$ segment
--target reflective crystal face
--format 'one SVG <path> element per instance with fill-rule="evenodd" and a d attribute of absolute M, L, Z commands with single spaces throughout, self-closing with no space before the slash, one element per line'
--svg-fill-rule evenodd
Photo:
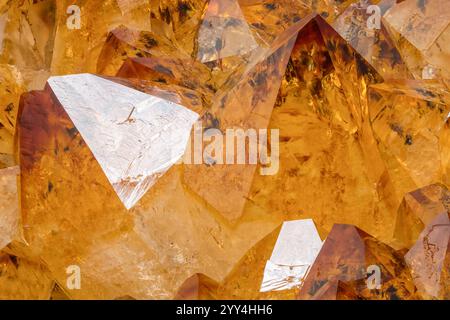
<path fill-rule="evenodd" d="M 443 83 L 435 80 L 410 80 L 402 81 L 395 80 L 375 85 L 369 87 L 369 98 L 370 116 L 374 135 L 378 145 L 381 155 L 389 165 L 388 170 L 392 177 L 400 198 L 407 192 L 423 186 L 442 181 L 448 181 L 449 161 L 448 163 L 449 142 L 448 137 L 449 133 L 448 116 L 450 109 L 450 92 Z"/>
<path fill-rule="evenodd" d="M 52 77 L 48 82 L 57 99 L 67 113 L 94 155 L 114 189 L 126 208 L 131 208 L 156 181 L 163 174 L 174 164 L 175 164 L 184 153 L 193 123 L 197 120 L 198 115 L 186 108 L 170 101 L 159 98 L 94 75 L 83 74 L 70 76 Z"/>
<path fill-rule="evenodd" d="M 267 263 L 265 268 L 263 281 L 261 285 L 261 291 L 264 292 L 275 290 L 288 290 L 294 287 L 299 287 L 303 282 L 305 276 L 310 268 L 322 246 L 322 242 L 312 220 L 298 220 L 296 221 L 288 221 L 283 224 L 279 235 L 271 256 Z"/>
<path fill-rule="evenodd" d="M 433 79 L 443 77 L 448 79 L 450 75 L 450 69 L 448 63 L 450 56 L 450 49 L 448 40 L 450 39 L 450 11 L 446 0 L 439 0 L 435 1 L 428 1 L 426 4 L 420 1 L 404 1 L 395 5 L 387 11 L 383 18 L 392 36 L 395 40 L 401 55 L 417 79 Z"/>
<path fill-rule="evenodd" d="M 406 267 L 402 256 L 393 249 L 377 240 L 354 226 L 337 224 L 333 228 L 324 243 L 307 276 L 299 294 L 299 299 L 329 300 L 350 298 L 363 299 L 413 299 L 417 297 L 410 270 Z M 368 279 L 372 274 L 379 278 L 373 281 L 374 288 L 368 285 Z"/>
<path fill-rule="evenodd" d="M 450 226 L 450 8 L 447 0 L 100 0 L 78 1 L 68 0 L 0 1 L 0 299 L 450 299 Z"/>
<path fill-rule="evenodd" d="M 204 13 L 202 24 L 198 30 L 197 47 L 198 45 L 197 59 L 204 63 L 207 62 L 224 58 L 243 55 L 256 48 L 257 44 L 251 33 L 244 16 L 240 8 L 238 1 L 234 0 L 212 0 L 208 2 L 205 14 Z"/>
<path fill-rule="evenodd" d="M 372 6 L 379 1 L 371 1 L 367 0 L 354 2 L 343 11 L 336 19 L 332 25 L 341 36 L 348 41 L 357 52 L 374 67 L 379 74 L 386 78 L 411 78 L 412 76 L 401 56 L 386 28 L 384 20 L 381 19 L 381 15 L 385 13 L 395 2 L 395 0 L 380 1 L 376 7 Z M 378 12 L 380 19 L 377 18 Z"/>
<path fill-rule="evenodd" d="M 448 213 L 444 211 L 428 224 L 419 237 L 416 243 L 405 256 L 406 261 L 408 265 L 412 270 L 415 282 L 418 288 L 425 294 L 433 298 L 448 299 L 450 296 L 450 291 L 447 285 L 448 277 L 446 274 L 449 267 L 448 258 L 449 252 L 450 230 L 450 222 Z"/>

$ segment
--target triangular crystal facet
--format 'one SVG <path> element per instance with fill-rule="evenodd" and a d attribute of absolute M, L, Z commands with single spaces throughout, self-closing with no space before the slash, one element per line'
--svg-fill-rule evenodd
<path fill-rule="evenodd" d="M 117 194 L 127 209 L 133 207 L 136 203 L 164 172 L 168 170 L 184 153 L 193 123 L 197 120 L 198 115 L 182 106 L 166 100 L 142 92 L 94 75 L 85 74 L 54 77 L 48 80 L 50 87 L 89 147 L 102 168 Z"/>

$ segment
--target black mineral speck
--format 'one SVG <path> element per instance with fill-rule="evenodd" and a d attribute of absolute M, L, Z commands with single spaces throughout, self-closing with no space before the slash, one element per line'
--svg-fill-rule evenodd
<path fill-rule="evenodd" d="M 78 133 L 78 130 L 74 127 L 70 128 L 66 128 L 66 131 L 68 135 L 72 138 L 76 136 L 75 135 Z"/>
<path fill-rule="evenodd" d="M 9 257 L 11 261 L 17 270 L 18 266 L 19 266 L 17 257 L 13 255 L 10 255 Z"/>
<path fill-rule="evenodd" d="M 416 91 L 424 96 L 432 98 L 435 98 L 436 96 L 437 95 L 432 92 L 428 90 L 420 88 L 417 88 Z"/>
<path fill-rule="evenodd" d="M 408 134 L 407 136 L 406 134 L 405 140 L 405 144 L 408 145 L 412 145 L 413 141 L 412 136 Z"/>
<path fill-rule="evenodd" d="M 153 67 L 155 71 L 165 74 L 169 76 L 174 77 L 174 75 L 170 69 L 161 65 L 156 65 Z"/>
<path fill-rule="evenodd" d="M 144 34 L 146 35 L 143 35 L 143 39 L 145 44 L 145 47 L 148 49 L 150 49 L 158 45 L 158 44 L 157 40 L 156 40 L 149 35 L 148 34 Z"/>
<path fill-rule="evenodd" d="M 10 112 L 14 109 L 14 105 L 13 103 L 9 103 L 5 108 L 4 111 L 9 112 Z"/>
<path fill-rule="evenodd" d="M 265 3 L 264 6 L 265 8 L 271 11 L 276 9 L 276 4 L 274 3 Z"/>
<path fill-rule="evenodd" d="M 353 58 L 353 54 L 349 48 L 349 46 L 343 43 L 339 45 L 342 53 L 342 56 L 345 63 L 346 63 L 350 62 Z"/>
<path fill-rule="evenodd" d="M 397 289 L 393 286 L 392 285 L 387 289 L 387 293 L 389 296 L 390 300 L 400 300 L 399 296 L 397 294 Z"/>
<path fill-rule="evenodd" d="M 188 16 L 188 12 L 192 9 L 189 4 L 183 1 L 179 1 L 178 4 L 178 10 L 180 19 L 183 20 Z"/>

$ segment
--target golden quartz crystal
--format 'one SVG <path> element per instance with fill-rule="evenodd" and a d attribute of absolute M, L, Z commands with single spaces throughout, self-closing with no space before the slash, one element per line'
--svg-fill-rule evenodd
<path fill-rule="evenodd" d="M 413 0 L 91 0 L 87 1 L 57 0 L 0 1 L 0 299 L 183 299 L 449 299 L 450 279 L 450 190 L 450 8 L 448 0 L 419 1 Z"/>

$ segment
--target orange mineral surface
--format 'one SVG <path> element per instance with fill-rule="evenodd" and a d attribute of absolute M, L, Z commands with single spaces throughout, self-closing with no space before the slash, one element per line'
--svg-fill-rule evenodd
<path fill-rule="evenodd" d="M 319 299 L 450 299 L 450 8 L 448 0 L 92 0 L 88 1 L 56 0 L 0 1 L 0 299 Z"/>

